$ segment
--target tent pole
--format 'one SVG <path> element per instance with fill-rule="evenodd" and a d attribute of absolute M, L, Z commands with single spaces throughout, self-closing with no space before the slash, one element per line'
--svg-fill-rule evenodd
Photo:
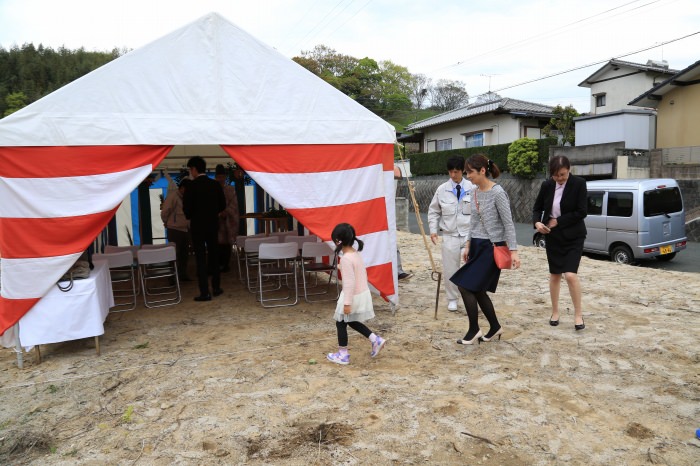
<path fill-rule="evenodd" d="M 15 350 L 17 354 L 17 364 L 19 369 L 23 369 L 23 355 L 22 348 L 20 340 L 19 331 L 19 323 L 14 324 L 15 340 Z"/>
<path fill-rule="evenodd" d="M 427 250 L 432 269 L 431 278 L 437 282 L 436 299 L 434 318 L 437 320 L 437 316 L 439 301 L 440 289 L 442 273 L 437 268 L 430 249 L 424 229 L 423 223 L 420 214 L 420 208 L 415 195 L 415 184 L 408 175 L 406 179 L 414 210 L 417 222 L 426 250 Z M 403 156 L 405 149 L 405 145 L 401 144 L 399 147 L 399 159 L 403 162 L 405 161 Z"/>

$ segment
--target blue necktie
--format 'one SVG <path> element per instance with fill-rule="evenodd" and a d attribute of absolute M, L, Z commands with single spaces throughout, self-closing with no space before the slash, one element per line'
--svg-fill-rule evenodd
<path fill-rule="evenodd" d="M 459 202 L 460 199 L 461 189 L 461 185 L 457 184 L 459 185 L 456 185 L 456 195 Z"/>

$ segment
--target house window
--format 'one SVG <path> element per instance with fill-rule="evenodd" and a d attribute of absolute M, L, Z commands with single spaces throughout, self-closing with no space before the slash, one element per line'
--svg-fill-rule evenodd
<path fill-rule="evenodd" d="M 606 94 L 599 94 L 595 96 L 596 98 L 596 107 L 602 107 L 606 106 Z"/>
<path fill-rule="evenodd" d="M 451 150 L 452 148 L 452 139 L 451 138 L 447 139 L 437 140 L 437 151 Z"/>
<path fill-rule="evenodd" d="M 476 147 L 480 147 L 484 146 L 484 133 L 473 133 L 465 136 L 465 147 L 467 148 Z"/>

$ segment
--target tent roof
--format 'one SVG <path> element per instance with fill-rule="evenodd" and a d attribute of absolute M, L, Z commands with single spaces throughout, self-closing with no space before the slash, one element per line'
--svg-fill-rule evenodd
<path fill-rule="evenodd" d="M 299 144 L 393 143 L 395 138 L 393 127 L 316 76 L 215 13 L 211 13 L 192 23 L 105 65 L 0 121 L 0 146 L 62 146 L 143 144 L 150 145 L 192 145 L 221 144 L 257 145 Z"/>

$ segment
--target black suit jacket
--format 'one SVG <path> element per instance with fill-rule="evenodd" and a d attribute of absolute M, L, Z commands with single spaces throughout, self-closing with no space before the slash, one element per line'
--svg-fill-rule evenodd
<path fill-rule="evenodd" d="M 561 216 L 557 220 L 557 228 L 563 237 L 569 240 L 586 237 L 587 232 L 584 219 L 587 215 L 587 189 L 585 180 L 573 175 L 569 175 L 560 203 Z M 534 205 L 532 220 L 533 225 L 538 222 L 546 224 L 551 215 L 556 183 L 551 178 L 543 182 Z"/>
<path fill-rule="evenodd" d="M 185 215 L 190 221 L 190 230 L 194 232 L 207 232 L 209 233 L 218 231 L 218 214 L 225 209 L 226 203 L 222 187 L 218 182 L 205 175 L 202 175 L 193 180 L 186 188 L 183 198 L 183 210 Z"/>

